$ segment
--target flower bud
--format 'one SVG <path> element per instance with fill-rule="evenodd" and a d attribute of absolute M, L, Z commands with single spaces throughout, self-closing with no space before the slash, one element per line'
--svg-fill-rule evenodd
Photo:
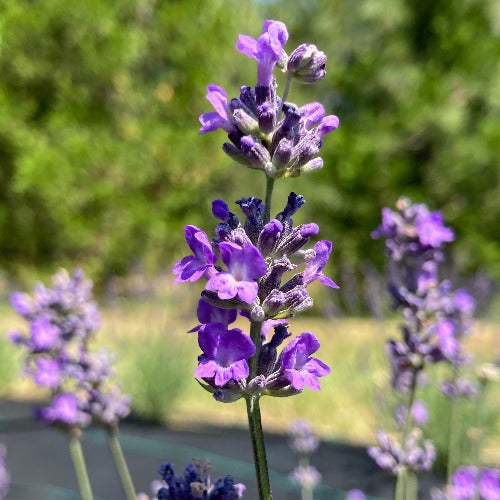
<path fill-rule="evenodd" d="M 323 159 L 319 157 L 318 157 L 311 160 L 304 165 L 302 166 L 292 174 L 292 177 L 298 176 L 304 174 L 308 174 L 316 171 L 321 169 L 323 166 Z"/>
<path fill-rule="evenodd" d="M 318 50 L 314 44 L 301 44 L 293 51 L 288 60 L 287 72 L 302 83 L 313 83 L 324 77 L 326 73 L 325 69 L 327 58 L 323 52 Z"/>
<path fill-rule="evenodd" d="M 254 168 L 261 169 L 265 169 L 266 165 L 270 162 L 270 156 L 268 150 L 257 140 L 253 137 L 248 135 L 241 138 L 240 147 L 242 152 L 250 162 Z"/>
<path fill-rule="evenodd" d="M 246 134 L 251 135 L 255 135 L 259 134 L 259 126 L 257 121 L 251 114 L 248 108 L 242 103 L 240 99 L 235 98 L 230 101 L 229 108 L 232 112 L 232 121 L 240 130 Z"/>
<path fill-rule="evenodd" d="M 293 144 L 291 140 L 286 138 L 281 139 L 273 153 L 272 160 L 273 165 L 275 166 L 277 171 L 284 170 L 289 163 L 291 159 L 293 148 Z"/>
<path fill-rule="evenodd" d="M 272 219 L 271 221 L 264 226 L 259 236 L 257 245 L 261 253 L 264 258 L 268 256 L 272 252 L 277 241 L 281 233 L 283 226 L 281 222 L 276 219 Z"/>
<path fill-rule="evenodd" d="M 241 391 L 229 388 L 218 388 L 213 392 L 213 396 L 216 401 L 224 403 L 231 403 L 236 401 L 242 397 L 242 393 Z"/>
<path fill-rule="evenodd" d="M 231 143 L 225 142 L 222 147 L 223 151 L 233 160 L 241 164 L 250 168 L 255 168 L 245 155 L 235 146 Z"/>

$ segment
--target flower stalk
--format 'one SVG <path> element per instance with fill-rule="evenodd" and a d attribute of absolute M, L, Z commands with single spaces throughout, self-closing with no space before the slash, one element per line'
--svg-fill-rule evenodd
<path fill-rule="evenodd" d="M 80 493 L 83 500 L 93 500 L 93 495 L 89 478 L 80 442 L 80 430 L 76 428 L 69 431 L 69 446 L 73 465 L 79 486 Z"/>
<path fill-rule="evenodd" d="M 200 383 L 219 402 L 227 404 L 245 398 L 260 500 L 272 499 L 259 404 L 262 395 L 285 397 L 301 393 L 306 386 L 315 391 L 320 390 L 319 378 L 329 374 L 331 368 L 313 355 L 321 345 L 312 332 L 303 332 L 281 347 L 284 341 L 292 336 L 287 320 L 312 307 L 313 301 L 305 288 L 316 279 L 329 288 L 338 288 L 335 282 L 323 273 L 332 249 L 332 243 L 326 240 L 318 241 L 313 248 L 304 248 L 320 229 L 314 222 L 295 225 L 292 218 L 305 202 L 304 197 L 291 191 L 282 212 L 271 215 L 273 188 L 276 179 L 300 176 L 321 169 L 324 161 L 319 155 L 324 136 L 339 127 L 339 119 L 334 115 L 326 115 L 324 107 L 316 101 L 302 106 L 286 102 L 292 79 L 310 84 L 324 77 L 326 56 L 310 44 L 303 44 L 288 56 L 284 49 L 289 36 L 285 24 L 274 20 L 266 20 L 259 38 L 241 34 L 236 43 L 239 52 L 257 61 L 257 84 L 253 87 L 241 86 L 239 96 L 230 99 L 222 87 L 214 84 L 208 85 L 207 99 L 215 109 L 200 115 L 201 135 L 220 129 L 226 132 L 228 141 L 223 144 L 223 151 L 236 162 L 266 174 L 265 202 L 255 196 L 245 197 L 236 201 L 245 218 L 241 222 L 224 200 L 217 199 L 212 202 L 212 213 L 219 221 L 213 238 L 192 224 L 185 227 L 185 239 L 192 253 L 179 260 L 172 269 L 178 283 L 207 280 L 196 310 L 200 324 L 190 331 L 198 331 L 198 343 L 202 351 L 194 374 Z M 281 99 L 277 94 L 278 85 L 274 75 L 275 66 L 286 72 L 286 84 Z M 239 315 L 249 319 L 249 332 L 229 326 Z"/>
<path fill-rule="evenodd" d="M 272 500 L 272 495 L 269 477 L 266 453 L 261 418 L 259 402 L 260 395 L 253 395 L 246 398 L 247 413 L 251 440 L 255 466 L 259 496 L 259 500 Z"/>
<path fill-rule="evenodd" d="M 272 197 L 274 185 L 274 179 L 270 177 L 266 176 L 266 194 L 265 199 L 264 218 L 263 223 L 266 224 L 270 221 L 271 206 L 272 202 Z"/>
<path fill-rule="evenodd" d="M 136 500 L 136 491 L 124 456 L 118 436 L 118 431 L 116 427 L 109 426 L 107 430 L 108 438 L 108 445 L 113 457 L 116 469 L 119 475 L 122 485 L 126 500 Z"/>
<path fill-rule="evenodd" d="M 398 472 L 396 482 L 396 500 L 417 500 L 417 475 L 406 467 L 402 467 L 400 471 Z M 412 410 L 415 399 L 415 395 L 417 383 L 418 372 L 415 369 L 412 373 L 409 393 L 406 408 L 406 417 L 402 433 L 402 443 L 406 443 L 412 427 L 413 421 L 413 417 Z"/>

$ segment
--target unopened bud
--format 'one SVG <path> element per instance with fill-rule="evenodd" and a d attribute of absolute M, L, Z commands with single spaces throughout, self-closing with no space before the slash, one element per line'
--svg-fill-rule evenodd
<path fill-rule="evenodd" d="M 313 83 L 327 75 L 325 70 L 327 58 L 323 52 L 318 50 L 314 44 L 301 44 L 293 51 L 288 60 L 287 71 L 296 79 L 303 83 Z"/>

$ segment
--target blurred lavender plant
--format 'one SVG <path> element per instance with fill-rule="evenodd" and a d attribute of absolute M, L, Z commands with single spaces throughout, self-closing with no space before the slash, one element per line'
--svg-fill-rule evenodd
<path fill-rule="evenodd" d="M 486 468 L 481 469 L 471 466 L 462 466 L 457 469 L 453 475 L 449 484 L 445 491 L 434 489 L 431 493 L 432 500 L 496 500 L 500 499 L 500 469 Z"/>
<path fill-rule="evenodd" d="M 353 489 L 353 490 L 348 491 L 345 497 L 345 500 L 366 500 L 366 496 L 361 490 L 357 489 Z"/>
<path fill-rule="evenodd" d="M 336 284 L 322 272 L 331 253 L 332 243 L 323 239 L 309 249 L 303 249 L 320 228 L 314 223 L 294 225 L 292 217 L 305 202 L 302 196 L 291 193 L 284 209 L 271 220 L 271 204 L 275 179 L 298 176 L 321 169 L 324 161 L 318 156 L 324 136 L 338 127 L 339 119 L 333 115 L 326 116 L 322 104 L 314 102 L 300 107 L 287 101 L 292 80 L 313 84 L 325 75 L 326 56 L 312 44 L 302 44 L 288 56 L 284 49 L 289 34 L 283 22 L 266 20 L 259 38 L 240 34 L 236 44 L 239 51 L 257 61 L 257 83 L 255 87 L 241 86 L 239 97 L 229 100 L 225 91 L 217 85 L 209 84 L 207 98 L 216 110 L 200 115 L 201 134 L 221 129 L 227 133 L 229 141 L 223 144 L 223 150 L 238 163 L 263 172 L 266 178 L 265 202 L 254 196 L 236 201 L 246 218 L 243 224 L 223 200 L 215 200 L 212 205 L 213 214 L 220 221 L 212 241 L 201 229 L 190 225 L 185 227 L 185 239 L 193 253 L 174 264 L 175 283 L 207 280 L 198 308 L 198 341 L 202 351 L 195 374 L 204 388 L 213 394 L 216 400 L 229 403 L 245 398 L 260 497 L 267 500 L 271 495 L 260 415 L 259 400 L 262 395 L 283 396 L 298 394 L 307 386 L 315 391 L 320 389 L 319 377 L 329 374 L 329 366 L 312 356 L 319 348 L 319 340 L 309 331 L 294 337 L 278 355 L 278 349 L 291 334 L 283 321 L 311 308 L 314 303 L 305 288 L 315 280 L 335 289 Z M 228 328 L 239 313 L 250 320 L 250 335 L 237 328 Z M 282 97 L 278 96 L 274 71 L 276 67 L 286 73 L 286 81 Z M 265 333 L 273 328 L 275 332 L 269 339 Z"/>
<path fill-rule="evenodd" d="M 304 420 L 296 420 L 291 425 L 289 429 L 289 443 L 292 450 L 298 455 L 299 465 L 294 469 L 290 475 L 292 481 L 301 487 L 301 500 L 312 500 L 314 488 L 321 482 L 321 475 L 315 467 L 310 465 L 309 457 L 319 446 L 319 441 L 314 434 L 308 421 Z"/>
<path fill-rule="evenodd" d="M 67 433 L 70 440 L 70 449 L 82 495 L 85 499 L 93 497 L 80 445 L 81 429 L 93 422 L 105 427 L 108 432 L 109 442 L 128 500 L 136 497 L 117 437 L 119 420 L 129 413 L 130 397 L 122 394 L 118 386 L 111 381 L 113 375 L 112 360 L 107 351 L 91 352 L 88 346 L 102 323 L 97 305 L 92 297 L 92 282 L 85 279 L 84 272 L 78 269 L 70 276 L 66 270 L 61 270 L 52 278 L 52 289 L 37 283 L 32 295 L 15 291 L 11 298 L 11 303 L 18 314 L 27 321 L 29 328 L 26 332 L 15 332 L 11 334 L 12 341 L 26 349 L 24 372 L 39 386 L 49 389 L 52 401 L 46 406 L 37 408 L 36 414 L 38 418 Z"/>
<path fill-rule="evenodd" d="M 206 460 L 193 459 L 192 463 L 187 466 L 182 477 L 176 474 L 172 463 L 166 462 L 161 465 L 158 472 L 161 477 L 161 481 L 152 482 L 153 498 L 160 500 L 193 500 L 197 499 L 212 500 L 236 500 L 242 497 L 246 487 L 241 483 L 235 483 L 232 477 L 228 476 L 217 479 L 213 484 L 211 479 L 212 467 L 210 463 Z M 149 496 L 143 493 L 138 495 L 137 500 L 149 500 Z"/>
<path fill-rule="evenodd" d="M 418 413 L 425 413 L 423 407 L 415 414 L 415 394 L 419 380 L 423 379 L 426 365 L 446 360 L 456 368 L 466 363 L 468 358 L 459 340 L 470 331 L 473 306 L 472 297 L 464 290 L 452 291 L 450 281 L 439 281 L 439 266 L 444 259 L 443 244 L 454 240 L 453 231 L 444 225 L 440 211 L 431 212 L 424 204 L 413 204 L 406 198 L 400 198 L 396 204 L 397 212 L 385 207 L 382 212 L 382 223 L 372 234 L 373 238 L 386 238 L 385 246 L 390 265 L 389 289 L 393 299 L 394 308 L 402 313 L 404 320 L 401 328 L 403 336 L 401 341 L 389 340 L 387 351 L 392 365 L 392 386 L 395 391 L 407 399 L 403 412 L 396 413 L 396 418 L 402 428 L 401 441 L 380 431 L 377 436 L 379 447 L 370 447 L 369 452 L 381 468 L 388 470 L 397 476 L 396 498 L 416 498 L 416 473 L 430 469 L 435 458 L 434 444 L 427 440 L 421 443 L 421 433 L 418 429 Z"/>
<path fill-rule="evenodd" d="M 6 464 L 6 449 L 4 445 L 0 443 L 0 500 L 5 498 L 9 492 L 10 482 L 10 475 L 7 469 Z"/>

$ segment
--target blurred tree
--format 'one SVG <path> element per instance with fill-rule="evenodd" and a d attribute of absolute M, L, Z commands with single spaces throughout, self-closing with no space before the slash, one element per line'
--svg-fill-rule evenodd
<path fill-rule="evenodd" d="M 334 240 L 338 259 L 352 267 L 369 258 L 382 262 L 380 243 L 370 241 L 369 234 L 379 223 L 381 206 L 392 205 L 401 193 L 443 210 L 447 222 L 457 230 L 456 261 L 467 272 L 482 267 L 500 278 L 500 189 L 498 160 L 500 149 L 500 11 L 495 0 L 432 1 L 376 0 L 327 0 L 258 2 L 146 0 L 2 0 L 0 14 L 0 265 L 14 271 L 18 265 L 52 265 L 61 261 L 82 262 L 98 280 L 127 271 L 133 263 L 142 263 L 152 270 L 169 266 L 181 252 L 182 226 L 188 222 L 211 228 L 210 199 L 230 195 L 229 200 L 263 191 L 263 179 L 232 164 L 219 149 L 224 137 L 219 133 L 197 137 L 197 116 L 211 106 L 203 100 L 207 83 L 220 83 L 234 96 L 242 83 L 255 84 L 255 67 L 233 47 L 238 33 L 259 34 L 263 18 L 274 17 L 287 22 L 291 36 L 289 49 L 306 40 L 315 43 L 329 55 L 327 79 L 314 86 L 293 87 L 290 98 L 299 103 L 317 99 L 341 118 L 341 128 L 326 141 L 324 150 L 325 168 L 317 175 L 280 183 L 276 200 L 278 210 L 289 190 L 298 190 L 309 200 L 303 217 L 318 219 L 324 236 Z"/>

